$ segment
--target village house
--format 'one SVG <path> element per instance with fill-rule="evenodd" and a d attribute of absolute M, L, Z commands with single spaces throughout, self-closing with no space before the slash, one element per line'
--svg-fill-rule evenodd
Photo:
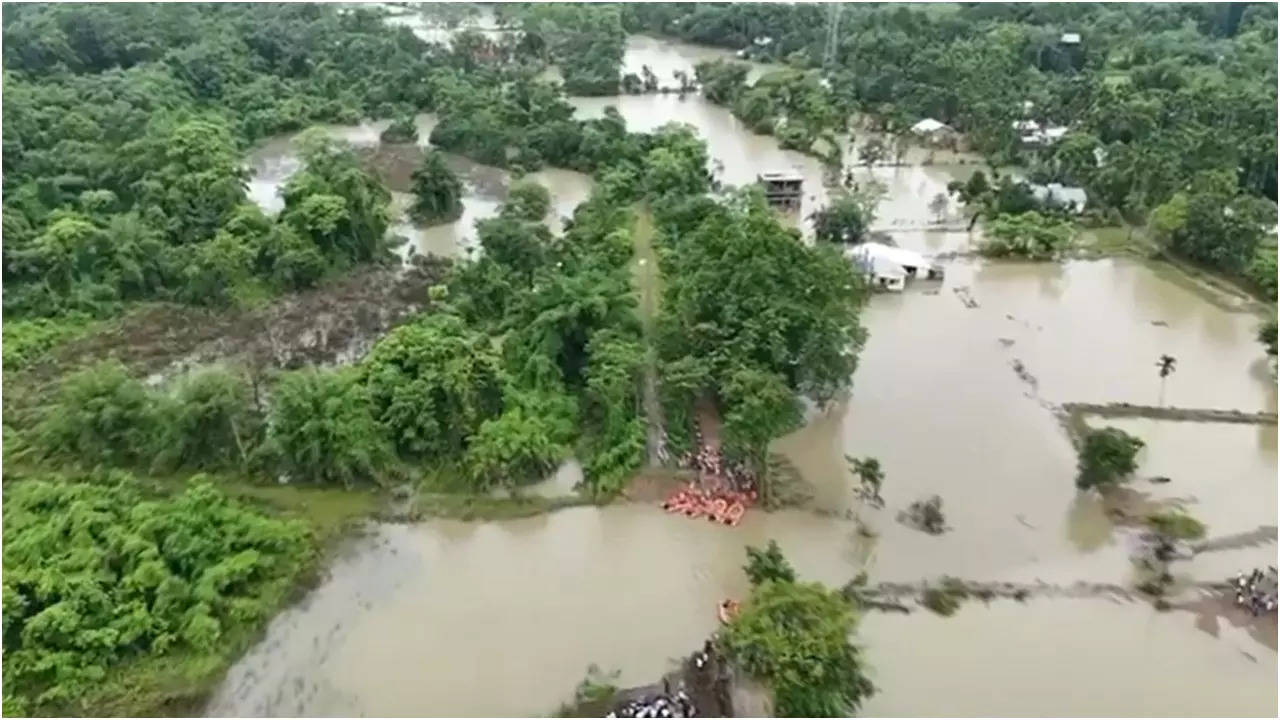
<path fill-rule="evenodd" d="M 948 125 L 932 118 L 924 118 L 911 127 L 911 133 L 927 143 L 934 146 L 953 144 L 957 136 L 956 131 Z"/>
<path fill-rule="evenodd" d="M 875 242 L 868 242 L 856 246 L 846 251 L 846 255 L 850 260 L 862 273 L 872 287 L 878 290 L 896 292 L 904 290 L 908 280 L 920 278 L 927 279 L 942 279 L 944 269 L 919 253 L 906 249 Z"/>
<path fill-rule="evenodd" d="M 787 210 L 796 210 L 800 208 L 803 191 L 803 176 L 794 171 L 770 171 L 757 174 L 757 182 L 761 187 L 769 204 Z"/>

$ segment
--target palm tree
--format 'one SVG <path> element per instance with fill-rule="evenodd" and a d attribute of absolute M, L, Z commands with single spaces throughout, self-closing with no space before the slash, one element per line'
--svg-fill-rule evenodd
<path fill-rule="evenodd" d="M 861 485 L 854 493 L 875 507 L 882 507 L 884 502 L 880 494 L 880 489 L 884 480 L 885 476 L 877 459 L 870 457 L 859 459 L 849 456 L 845 456 L 853 474 L 858 477 Z"/>
<path fill-rule="evenodd" d="M 1156 364 L 1161 381 L 1159 401 L 1158 405 L 1163 407 L 1163 400 L 1166 378 L 1176 370 L 1176 360 L 1173 356 L 1166 354 L 1162 354 Z"/>

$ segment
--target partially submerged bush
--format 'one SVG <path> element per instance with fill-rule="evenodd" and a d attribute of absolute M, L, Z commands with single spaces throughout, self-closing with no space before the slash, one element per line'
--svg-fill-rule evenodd
<path fill-rule="evenodd" d="M 1088 430 L 1079 449 L 1077 487 L 1083 489 L 1114 485 L 1122 481 L 1137 468 L 1136 455 L 1145 446 L 1142 440 L 1114 427 Z"/>
<path fill-rule="evenodd" d="M 747 545 L 748 564 L 743 568 L 753 587 L 766 581 L 783 582 L 794 582 L 796 578 L 795 571 L 783 555 L 775 540 L 770 540 L 766 548 L 763 550 Z"/>
<path fill-rule="evenodd" d="M 1206 534 L 1207 530 L 1205 525 L 1195 518 L 1181 511 L 1171 510 L 1146 516 L 1147 524 L 1154 530 L 1162 535 L 1179 540 L 1197 540 L 1203 538 Z"/>
<path fill-rule="evenodd" d="M 933 612 L 944 617 L 951 616 L 959 609 L 961 602 L 961 597 L 945 588 L 932 587 L 925 590 L 920 603 Z"/>

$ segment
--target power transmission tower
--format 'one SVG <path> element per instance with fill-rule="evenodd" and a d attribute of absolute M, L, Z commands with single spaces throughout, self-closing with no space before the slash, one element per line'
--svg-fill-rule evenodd
<path fill-rule="evenodd" d="M 828 26 L 822 66 L 824 70 L 829 71 L 834 67 L 839 43 L 839 23 L 843 8 L 843 3 L 839 2 L 828 3 Z"/>

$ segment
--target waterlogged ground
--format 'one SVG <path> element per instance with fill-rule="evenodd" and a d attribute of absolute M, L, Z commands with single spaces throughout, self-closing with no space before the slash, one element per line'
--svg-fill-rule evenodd
<path fill-rule="evenodd" d="M 307 600 L 276 618 L 262 643 L 232 669 L 207 711 L 216 715 L 521 715 L 549 713 L 567 699 L 590 663 L 621 671 L 621 684 L 649 683 L 716 628 L 715 603 L 745 593 L 743 546 L 777 539 L 802 576 L 839 586 L 865 568 L 875 583 L 953 576 L 1028 583 L 1132 583 L 1136 529 L 1116 525 L 1099 499 L 1074 490 L 1075 453 L 1052 408 L 1067 401 L 1275 411 L 1276 390 L 1249 314 L 1229 312 L 1176 277 L 1129 260 L 1076 261 L 1063 264 L 993 263 L 961 258 L 947 263 L 947 280 L 873 298 L 862 318 L 870 333 L 849 396 L 811 414 L 806 427 L 774 444 L 813 489 L 813 509 L 750 514 L 736 529 L 669 516 L 646 504 L 572 508 L 541 517 L 502 522 L 377 525 L 353 543 Z M 1254 621 L 1216 598 L 1193 589 L 1164 614 L 1143 603 L 1100 598 L 968 604 L 954 617 L 870 613 L 862 622 L 861 638 L 881 692 L 862 709 L 867 715 L 1275 715 L 1276 709 L 1275 620 Z M 1086 418 L 1137 433 L 1147 441 L 1130 500 L 1183 507 L 1209 525 L 1210 539 L 1227 541 L 1173 568 L 1178 581 L 1212 581 L 1275 558 L 1276 426 Z M 819 162 L 745 130 L 729 112 L 696 97 L 667 95 L 572 99 L 581 117 L 596 116 L 615 104 L 633 129 L 648 130 L 672 120 L 690 123 L 706 138 L 717 176 L 728 184 L 750 183 L 761 169 L 795 168 L 807 178 L 803 217 L 826 201 Z M 932 252 L 970 249 L 974 240 L 954 204 L 935 216 L 926 206 L 953 179 L 965 179 L 977 167 L 965 154 L 934 155 L 915 148 L 902 167 L 858 168 L 860 182 L 873 176 L 888 189 L 876 225 L 905 247 Z M 463 216 L 456 222 L 420 229 L 400 216 L 392 232 L 408 237 L 415 251 L 458 256 L 474 245 L 474 220 L 494 214 L 510 182 L 503 172 L 453 158 L 467 185 Z M 649 64 L 660 77 L 721 53 L 634 37 L 627 46 L 627 68 Z M 279 184 L 298 166 L 288 138 L 255 152 L 253 196 L 269 210 Z M 844 455 L 878 457 L 887 474 L 883 511 L 854 506 Z M 950 530 L 937 538 L 905 527 L 894 516 L 912 500 L 940 494 Z M 588 177 L 550 169 L 538 175 L 555 197 L 553 216 L 565 215 L 591 191 Z M 572 462 L 533 492 L 552 496 L 570 491 L 582 471 Z M 368 147 L 384 125 L 371 123 L 331 130 Z M 1161 388 L 1153 363 L 1166 352 L 1178 359 L 1177 371 Z M 856 532 L 854 513 L 876 532 L 873 538 Z M 1162 486 L 1145 481 L 1154 474 L 1173 478 Z M 407 208 L 408 195 L 396 194 L 396 211 Z M 433 119 L 421 116 L 423 145 Z"/>
<path fill-rule="evenodd" d="M 1097 600 L 1044 600 L 1023 604 L 1008 601 L 967 605 L 949 619 L 925 613 L 869 615 L 862 621 L 860 638 L 875 666 L 874 680 L 881 690 L 861 710 L 865 716 L 988 716 L 1142 716 L 1155 717 L 1274 716 L 1276 712 L 1276 653 L 1260 646 L 1243 631 L 1227 627 L 1216 638 L 1196 628 L 1188 612 L 1153 613 L 1148 605 Z"/>

